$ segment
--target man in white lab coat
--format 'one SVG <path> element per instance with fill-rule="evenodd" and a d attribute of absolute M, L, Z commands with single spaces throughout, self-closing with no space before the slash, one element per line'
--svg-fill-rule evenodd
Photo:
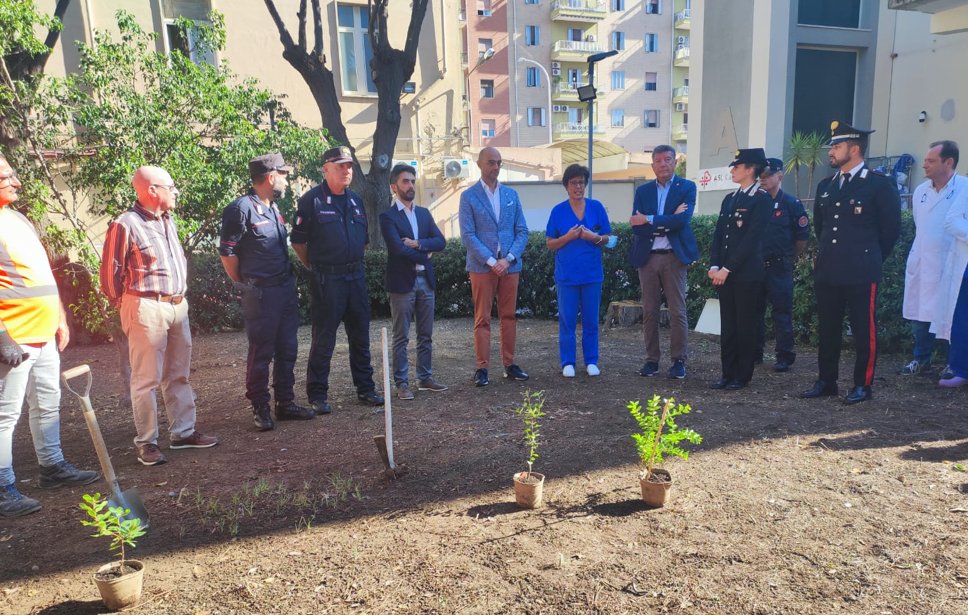
<path fill-rule="evenodd" d="M 963 194 L 968 192 L 968 178 L 958 175 L 955 170 L 959 159 L 958 145 L 952 141 L 945 140 L 932 143 L 925 157 L 923 167 L 927 179 L 914 190 L 912 201 L 913 216 L 916 228 L 916 235 L 909 254 L 906 268 L 903 316 L 910 321 L 915 343 L 913 360 L 897 370 L 900 375 L 929 374 L 936 344 L 936 335 L 930 332 L 930 324 L 938 316 L 934 313 L 942 275 L 953 237 L 944 230 L 945 218 L 952 204 Z M 951 377 L 946 367 L 941 377 Z"/>

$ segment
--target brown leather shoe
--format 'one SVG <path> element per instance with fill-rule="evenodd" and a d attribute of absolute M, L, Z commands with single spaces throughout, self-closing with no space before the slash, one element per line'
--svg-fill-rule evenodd
<path fill-rule="evenodd" d="M 202 435 L 198 431 L 194 431 L 188 438 L 177 440 L 172 440 L 169 447 L 171 449 L 198 448 L 208 448 L 216 445 L 218 442 L 217 438 Z"/>
<path fill-rule="evenodd" d="M 166 463 L 166 459 L 157 445 L 149 443 L 140 447 L 138 453 L 138 461 L 144 465 L 151 466 Z"/>

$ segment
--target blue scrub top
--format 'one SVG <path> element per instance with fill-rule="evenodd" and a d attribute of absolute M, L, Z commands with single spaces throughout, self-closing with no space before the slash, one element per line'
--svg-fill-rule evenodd
<path fill-rule="evenodd" d="M 575 239 L 556 251 L 555 282 L 561 285 L 576 285 L 592 283 L 601 283 L 604 279 L 602 253 L 603 246 L 596 246 L 594 242 L 581 239 Z M 598 201 L 586 198 L 584 218 L 579 220 L 567 200 L 555 206 L 551 212 L 546 231 L 547 237 L 558 238 L 564 235 L 578 223 L 597 234 L 611 234 L 612 230 L 604 206 Z"/>

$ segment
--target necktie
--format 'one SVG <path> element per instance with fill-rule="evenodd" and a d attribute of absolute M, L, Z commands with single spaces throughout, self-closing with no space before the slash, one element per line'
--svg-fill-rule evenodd
<path fill-rule="evenodd" d="M 844 173 L 842 177 L 841 187 L 842 187 L 846 184 L 849 183 L 851 177 L 851 173 Z"/>

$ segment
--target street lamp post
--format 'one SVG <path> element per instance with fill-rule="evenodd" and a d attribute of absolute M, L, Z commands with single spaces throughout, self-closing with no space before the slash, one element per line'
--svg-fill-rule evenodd
<path fill-rule="evenodd" d="M 524 62 L 536 65 L 541 69 L 545 77 L 548 90 L 548 108 L 546 121 L 548 126 L 548 137 L 549 145 L 553 143 L 552 120 L 552 105 L 551 80 L 546 68 L 541 64 L 533 60 L 526 58 L 519 58 L 518 63 Z"/>
<path fill-rule="evenodd" d="M 588 195 L 590 199 L 593 193 L 592 180 L 593 156 L 594 108 L 594 101 L 596 97 L 594 70 L 595 64 L 600 61 L 618 54 L 618 50 L 611 50 L 611 51 L 595 54 L 588 57 L 588 65 L 589 85 L 584 88 L 579 88 L 579 100 L 583 102 L 588 102 L 588 167 L 589 171 L 588 190 Z"/>
<path fill-rule="evenodd" d="M 494 48 L 488 48 L 479 59 L 475 66 L 469 70 L 465 78 L 466 82 L 465 90 L 467 99 L 467 119 L 469 135 L 469 145 L 473 147 L 473 136 L 471 101 L 470 86 L 470 76 L 480 65 L 494 57 L 496 52 Z M 480 134 L 478 138 L 480 145 Z"/>

